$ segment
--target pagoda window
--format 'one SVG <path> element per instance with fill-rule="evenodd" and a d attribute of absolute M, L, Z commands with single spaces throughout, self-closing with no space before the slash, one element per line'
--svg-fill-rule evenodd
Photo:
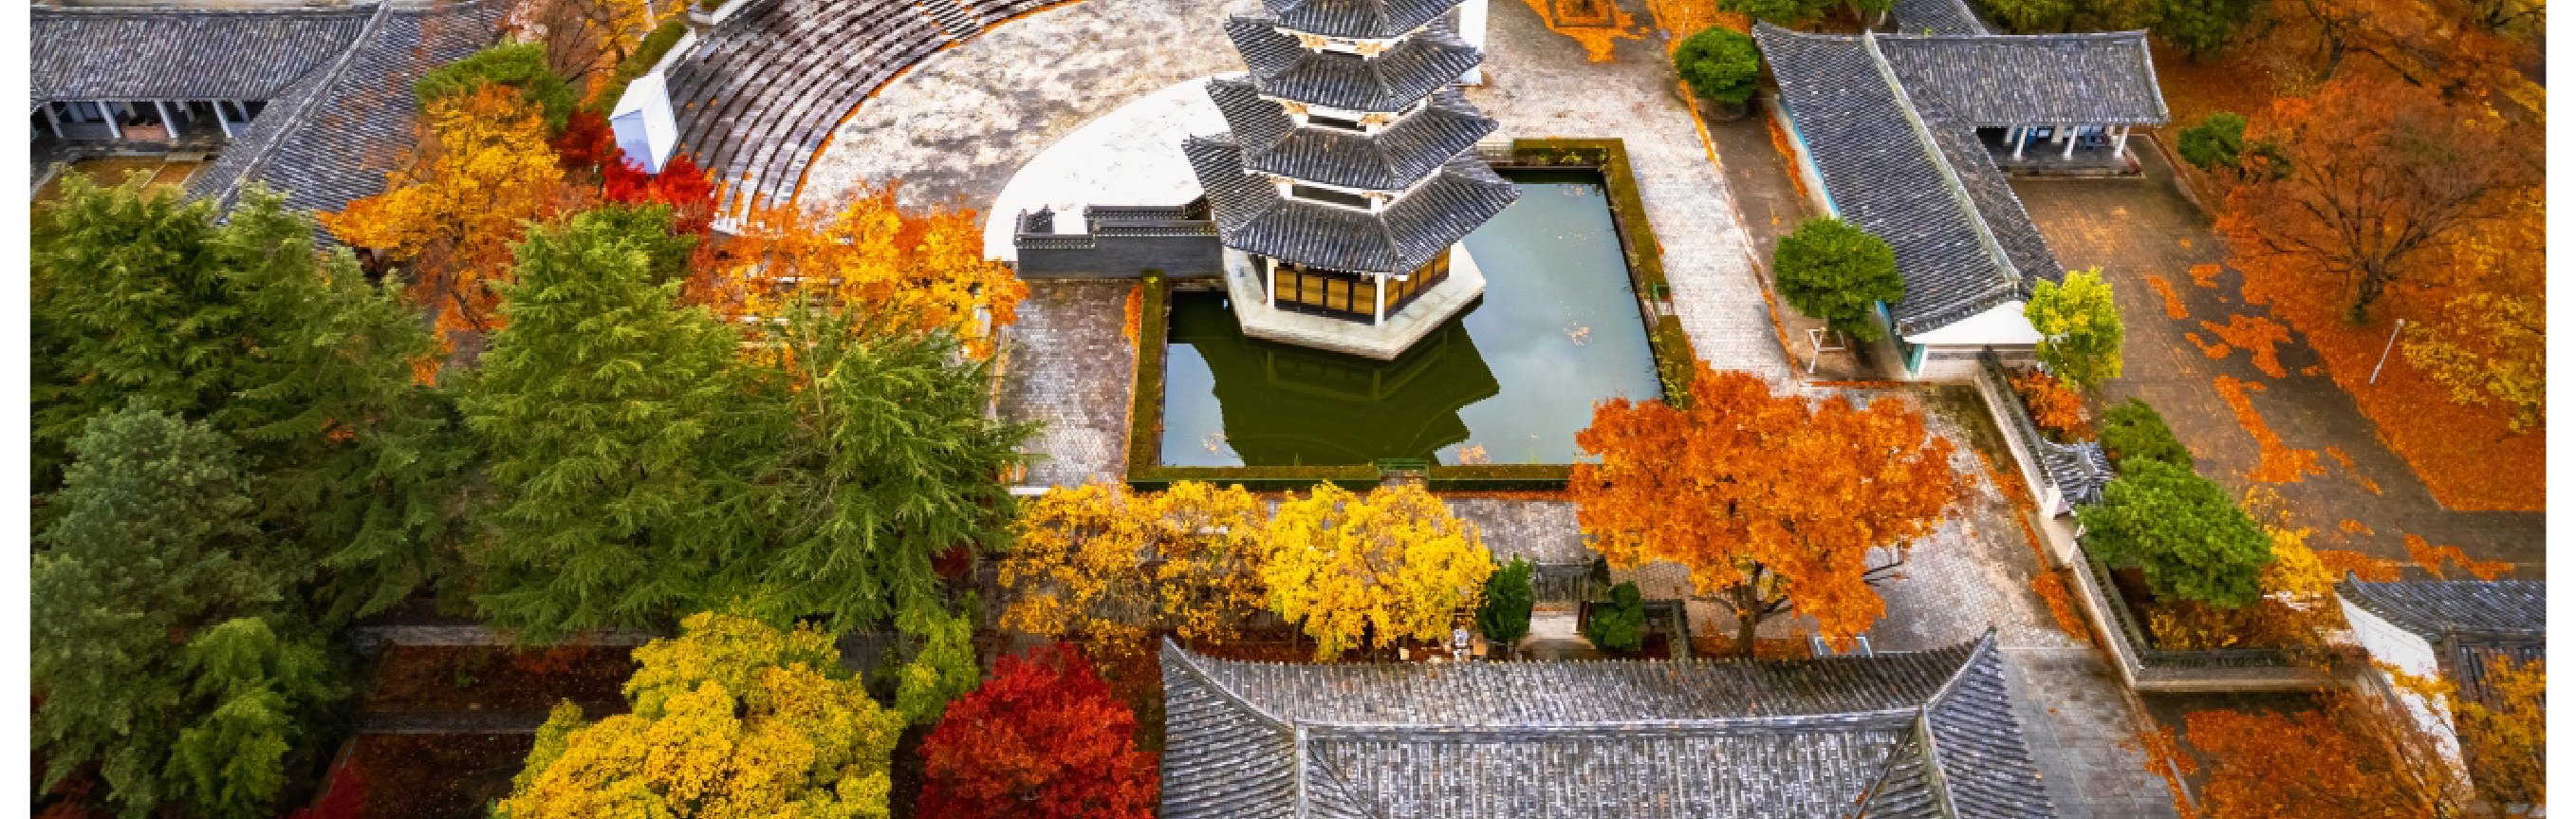
<path fill-rule="evenodd" d="M 1291 186 L 1290 192 L 1292 196 L 1303 200 L 1362 210 L 1371 210 L 1371 202 L 1366 196 L 1321 187 L 1297 184 Z"/>
<path fill-rule="evenodd" d="M 1366 127 L 1360 121 L 1318 114 L 1310 114 L 1307 118 L 1307 123 L 1311 125 L 1346 131 L 1366 133 Z"/>
<path fill-rule="evenodd" d="M 1273 306 L 1281 310 L 1365 323 L 1372 321 L 1378 302 L 1377 277 L 1373 276 L 1280 262 L 1272 272 Z"/>

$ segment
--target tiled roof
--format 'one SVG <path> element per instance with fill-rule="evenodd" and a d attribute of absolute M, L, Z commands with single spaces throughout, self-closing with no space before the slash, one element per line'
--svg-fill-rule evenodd
<path fill-rule="evenodd" d="M 1168 724 L 1163 817 L 1407 816 L 1846 816 L 1867 796 L 1873 817 L 2046 817 L 2053 814 L 2020 740 L 1991 633 L 1980 641 L 1928 652 L 1769 662 L 1746 661 L 1291 665 L 1231 662 L 1198 656 L 1167 642 L 1162 652 Z"/>
<path fill-rule="evenodd" d="M 31 100 L 38 103 L 61 100 L 270 100 L 299 78 L 348 50 L 376 10 L 374 4 L 320 8 L 237 9 L 215 8 L 33 8 L 29 22 Z"/>
<path fill-rule="evenodd" d="M 397 166 L 414 140 L 414 82 L 432 67 L 463 57 L 493 42 L 506 5 L 502 0 L 465 0 L 438 5 L 399 7 L 379 6 L 348 53 L 308 72 L 282 93 L 204 170 L 189 179 L 190 196 L 210 196 L 229 207 L 244 186 L 256 182 L 286 193 L 291 209 L 339 211 L 351 200 L 383 193 L 386 173 Z"/>
<path fill-rule="evenodd" d="M 1324 106 L 1363 111 L 1393 112 L 1404 108 L 1447 85 L 1481 61 L 1481 53 L 1456 35 L 1443 20 L 1372 57 L 1311 50 L 1300 46 L 1295 38 L 1276 29 L 1283 23 L 1271 18 L 1236 16 L 1229 18 L 1225 28 L 1246 62 L 1257 88 L 1264 95 Z"/>
<path fill-rule="evenodd" d="M 1840 217 L 1889 242 L 1906 283 L 1906 295 L 1890 308 L 1900 336 L 1933 330 L 2028 294 L 2022 271 L 2007 267 L 1999 241 L 1990 247 L 1986 221 L 1971 207 L 1973 190 L 1954 174 L 1939 148 L 1924 143 L 1934 123 L 1918 122 L 1861 37 L 1803 34 L 1760 23 L 1754 34 L 1780 83 L 1782 102 L 1820 172 L 1826 193 Z"/>
<path fill-rule="evenodd" d="M 1498 126 L 1478 112 L 1453 88 L 1436 93 L 1426 108 L 1373 135 L 1316 127 L 1298 128 L 1277 103 L 1261 98 L 1249 80 L 1223 77 L 1209 82 L 1209 92 L 1243 146 L 1248 169 L 1339 186 L 1391 191 L 1404 189 L 1462 153 Z"/>
<path fill-rule="evenodd" d="M 1403 272 L 1420 266 L 1518 199 L 1518 188 L 1466 153 L 1442 166 L 1432 177 L 1376 213 L 1283 198 L 1269 177 L 1245 170 L 1242 147 L 1230 136 L 1190 137 L 1183 147 L 1209 198 L 1225 246 L 1294 263 L 1355 272 Z"/>
<path fill-rule="evenodd" d="M 2544 581 L 2409 580 L 2374 582 L 2348 577 L 2337 589 L 2346 600 L 2430 641 L 2436 641 L 2453 632 L 2541 633 L 2547 624 Z"/>
<path fill-rule="evenodd" d="M 1895 32 L 1910 34 L 1989 34 L 1988 30 L 1968 6 L 1965 0 L 1896 0 L 1891 11 Z"/>
<path fill-rule="evenodd" d="M 2144 32 L 2049 35 L 1883 35 L 1876 38 L 1881 51 L 1913 96 L 1938 98 L 1953 116 L 1968 126 L 2163 124 L 2170 118 L 2157 86 Z"/>
<path fill-rule="evenodd" d="M 2344 600 L 2424 639 L 2435 648 L 2442 672 L 2458 685 L 2463 699 L 2494 705 L 2496 699 L 2486 680 L 2488 668 L 2501 658 L 2520 663 L 2540 662 L 2545 656 L 2546 598 L 2545 580 L 2404 580 L 2384 582 L 2365 581 L 2349 573 L 2337 591 Z"/>
<path fill-rule="evenodd" d="M 1365 39 L 1384 39 L 1399 36 L 1418 28 L 1457 5 L 1458 0 L 1264 0 L 1265 5 L 1284 27 L 1316 35 Z"/>

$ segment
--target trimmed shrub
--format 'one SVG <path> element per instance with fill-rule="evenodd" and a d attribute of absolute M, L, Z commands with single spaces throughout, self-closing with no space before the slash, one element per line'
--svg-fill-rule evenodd
<path fill-rule="evenodd" d="M 1584 628 L 1585 637 L 1599 647 L 1613 651 L 1634 652 L 1643 646 L 1645 617 L 1640 590 L 1632 580 L 1612 587 L 1610 601 L 1593 604 Z"/>
<path fill-rule="evenodd" d="M 2160 601 L 2190 600 L 2232 610 L 2254 602 L 2262 595 L 2261 572 L 2272 561 L 2271 536 L 2239 507 L 2225 488 L 2182 467 L 2162 462 L 2134 459 L 2124 466 L 2124 474 L 2106 486 L 2101 504 L 2080 508 L 2076 516 L 2086 532 L 2083 543 L 2088 554 L 2112 568 L 2140 568 Z"/>
<path fill-rule="evenodd" d="M 1483 597 L 1475 615 L 1476 626 L 1490 641 L 1509 644 L 1527 635 L 1534 601 L 1531 575 L 1535 566 L 1522 558 L 1516 557 L 1508 564 L 1498 569 L 1485 581 Z"/>
<path fill-rule="evenodd" d="M 2182 131 L 2177 137 L 2176 150 L 2183 159 L 2205 170 L 2239 167 L 2245 147 L 2244 137 L 2248 121 L 2244 116 L 2230 112 L 2213 112 L 2199 125 Z"/>
<path fill-rule="evenodd" d="M 466 94 L 487 83 L 510 86 L 519 90 L 528 101 L 544 111 L 549 133 L 562 131 L 578 101 L 578 92 L 548 67 L 544 45 L 536 43 L 503 43 L 430 70 L 415 83 L 415 95 L 423 112 L 435 101 L 456 95 Z"/>
<path fill-rule="evenodd" d="M 2116 468 L 2126 472 L 2131 461 L 2157 461 L 2189 469 L 2194 468 L 2195 460 L 2188 448 L 2178 441 L 2159 413 L 2141 399 L 2132 398 L 2123 403 L 2109 408 L 2102 413 L 2099 439 Z"/>
<path fill-rule="evenodd" d="M 1779 240 L 1774 256 L 1775 282 L 1782 296 L 1803 313 L 1826 321 L 1832 328 L 1864 341 L 1877 341 L 1881 330 L 1871 319 L 1876 303 L 1897 304 L 1905 295 L 1905 283 L 1898 272 L 1892 249 L 1884 240 L 1860 228 L 1835 218 L 1812 219 Z"/>
<path fill-rule="evenodd" d="M 1742 104 L 1752 95 L 1757 85 L 1761 64 L 1761 56 L 1755 41 L 1748 35 L 1722 27 L 1712 27 L 1686 39 L 1673 54 L 1675 69 L 1697 96 L 1729 104 Z"/>

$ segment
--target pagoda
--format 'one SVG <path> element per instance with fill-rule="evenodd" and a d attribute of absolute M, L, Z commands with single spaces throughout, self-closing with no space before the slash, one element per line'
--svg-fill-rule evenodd
<path fill-rule="evenodd" d="M 1454 83 L 1483 56 L 1455 33 L 1456 0 L 1262 0 L 1265 14 L 1232 16 L 1225 27 L 1249 71 L 1210 79 L 1206 89 L 1228 124 L 1229 133 L 1188 138 L 1182 147 L 1203 188 L 1224 249 L 1225 282 L 1246 335 L 1388 360 L 1477 300 L 1485 282 L 1459 241 L 1517 199 L 1517 189 L 1476 156 L 1475 145 L 1498 126 L 1463 98 Z"/>

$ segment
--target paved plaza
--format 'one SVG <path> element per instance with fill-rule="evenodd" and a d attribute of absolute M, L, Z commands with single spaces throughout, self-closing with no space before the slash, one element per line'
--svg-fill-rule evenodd
<path fill-rule="evenodd" d="M 2212 360 L 2184 334 L 2211 335 L 2200 323 L 2228 324 L 2234 315 L 2269 317 L 2269 308 L 2243 302 L 2240 272 L 2221 265 L 2227 250 L 2204 216 L 2174 187 L 2170 170 L 2155 149 L 2137 151 L 2147 176 L 2132 179 L 2020 180 L 2013 187 L 2065 266 L 2078 271 L 2099 265 L 2113 288 L 2127 330 L 2123 377 L 2104 386 L 2106 403 L 2142 397 L 2163 415 L 2179 439 L 2199 457 L 2199 471 L 2240 494 L 2255 484 L 2246 477 L 2261 461 L 2261 448 L 2213 384 L 2219 375 L 2262 386 L 2249 395 L 2254 408 L 2287 448 L 2316 451 L 2325 471 L 2288 484 L 2265 484 L 2281 494 L 2296 526 L 2314 528 L 2313 546 L 2358 550 L 2382 558 L 2407 560 L 2403 536 L 2415 534 L 2436 545 L 2458 545 L 2471 559 L 2512 561 L 2520 578 L 2541 578 L 2544 514 L 2444 510 L 2401 458 L 2378 441 L 2375 425 L 2329 375 L 2305 372 L 2322 361 L 2294 329 L 2276 350 L 2285 378 L 2265 374 L 2240 350 Z M 2187 319 L 2172 319 L 2148 276 L 2162 277 L 2188 313 Z M 2191 271 L 2197 266 L 2213 266 L 2213 287 L 2198 286 Z M 2330 447 L 2351 459 L 2349 469 L 2324 454 Z M 2355 521 L 2369 532 L 2347 531 L 2345 520 Z"/>
<path fill-rule="evenodd" d="M 1493 3 L 1484 86 L 1467 89 L 1470 100 L 1501 122 L 1502 137 L 1618 137 L 1624 140 L 1662 251 L 1676 309 L 1701 359 L 1786 381 L 1789 368 L 1761 294 L 1754 254 L 1803 215 L 1767 142 L 1739 124 L 1712 148 L 1677 91 L 1660 37 L 1615 41 L 1610 62 L 1588 62 L 1582 43 L 1548 30 L 1526 3 Z M 904 179 L 906 201 L 988 208 L 1021 166 L 1092 119 L 1179 81 L 1241 68 L 1219 32 L 1217 4 L 1151 0 L 1091 0 L 1031 15 L 930 59 L 851 116 L 808 178 L 803 199 L 825 203 L 863 182 Z M 2058 630 L 2031 583 L 2044 570 L 2013 516 L 2020 513 L 1982 472 L 1961 421 L 1933 413 L 1933 428 L 1960 445 L 1958 468 L 1979 478 L 1960 517 L 1916 545 L 1903 575 L 1882 587 L 1888 615 L 1869 635 L 1876 649 L 1904 651 L 1954 644 L 1996 628 L 2019 714 L 2050 796 L 2066 817 L 2171 816 L 2166 786 L 2127 745 L 2138 718 L 2098 649 Z M 1038 282 L 1020 310 L 999 402 L 1006 417 L 1047 421 L 1027 485 L 1070 485 L 1122 475 L 1133 347 L 1121 333 L 1128 282 Z M 1456 512 L 1482 529 L 1498 554 L 1574 563 L 1589 558 L 1570 503 L 1473 497 L 1453 500 Z M 1729 626 L 1718 606 L 1702 599 L 1691 606 L 1694 625 L 1704 631 Z M 1765 636 L 1788 636 L 1802 624 L 1779 617 Z M 1731 191 L 1748 184 L 1753 204 L 1742 216 Z M 1683 590 L 1681 579 L 1650 571 L 1645 578 Z M 1921 407 L 1916 392 L 1893 393 Z M 1650 20 L 1641 3 L 1629 13 Z"/>

